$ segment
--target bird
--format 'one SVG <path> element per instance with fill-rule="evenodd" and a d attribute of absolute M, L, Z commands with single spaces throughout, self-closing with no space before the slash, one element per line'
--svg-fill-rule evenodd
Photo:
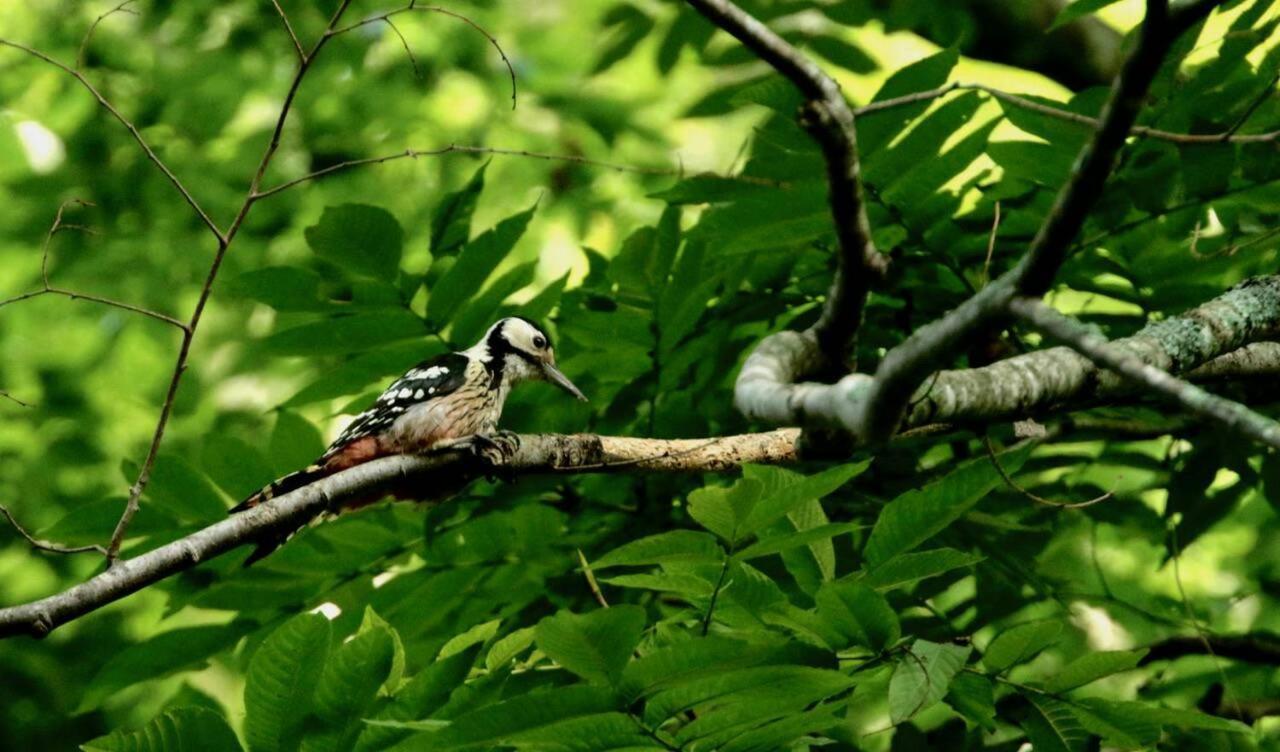
<path fill-rule="evenodd" d="M 389 385 L 369 408 L 358 414 L 313 464 L 276 480 L 243 500 L 228 513 L 240 513 L 336 473 L 383 456 L 455 449 L 472 452 L 491 461 L 503 451 L 504 432 L 496 431 L 505 401 L 513 386 L 530 381 L 547 381 L 583 401 L 588 398 L 557 367 L 551 338 L 543 327 L 529 319 L 513 315 L 495 322 L 475 345 L 464 350 L 439 355 L 418 363 Z M 243 566 L 250 566 L 282 545 L 292 533 L 263 538 Z M 348 511 L 378 500 L 374 498 L 355 500 L 332 512 Z"/>

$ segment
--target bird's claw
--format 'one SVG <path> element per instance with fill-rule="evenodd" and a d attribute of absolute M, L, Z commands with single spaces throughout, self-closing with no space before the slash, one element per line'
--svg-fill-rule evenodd
<path fill-rule="evenodd" d="M 496 480 L 499 476 L 509 481 L 511 473 L 504 470 L 519 448 L 518 434 L 507 431 L 498 431 L 491 434 L 476 434 L 458 439 L 440 448 L 468 453 L 487 467 L 486 476 L 488 480 Z"/>

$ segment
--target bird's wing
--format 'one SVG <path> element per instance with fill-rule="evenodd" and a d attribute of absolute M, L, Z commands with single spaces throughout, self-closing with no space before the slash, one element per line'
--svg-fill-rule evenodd
<path fill-rule="evenodd" d="M 406 411 L 415 405 L 445 396 L 455 391 L 463 384 L 468 363 L 467 357 L 458 353 L 448 353 L 428 359 L 415 366 L 387 387 L 375 403 L 356 417 L 333 443 L 326 456 L 361 438 L 385 431 Z"/>

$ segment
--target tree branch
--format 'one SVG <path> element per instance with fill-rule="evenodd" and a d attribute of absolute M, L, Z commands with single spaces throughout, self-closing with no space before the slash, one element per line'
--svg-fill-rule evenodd
<path fill-rule="evenodd" d="M 41 638 L 57 627 L 170 576 L 235 548 L 281 532 L 296 530 L 322 512 L 339 507 L 342 501 L 406 486 L 433 489 L 447 476 L 449 484 L 483 475 L 486 469 L 465 453 L 446 453 L 423 456 L 397 455 L 362 464 L 285 495 L 131 559 L 120 561 L 108 570 L 64 592 L 23 605 L 0 609 L 0 638 L 24 633 Z M 519 446 L 503 469 L 515 475 L 547 473 L 564 474 L 594 472 L 720 472 L 748 463 L 786 464 L 797 460 L 796 444 L 798 429 L 783 429 L 770 432 L 708 439 L 672 440 L 638 439 L 592 435 L 520 435 Z"/>
<path fill-rule="evenodd" d="M 1122 398 L 1134 392 L 1129 380 L 1104 370 L 1067 347 L 1056 347 L 1016 356 L 979 368 L 940 371 L 913 395 L 898 428 L 903 431 L 935 424 L 982 424 Z M 1203 381 L 1275 373 L 1280 366 L 1280 344 L 1265 341 L 1280 335 L 1280 275 L 1253 279 L 1186 313 L 1150 325 L 1134 335 L 1112 343 L 1157 368 Z M 873 380 L 866 374 L 850 374 L 834 385 L 797 381 L 815 347 L 803 332 L 784 332 L 767 338 L 746 360 L 736 383 L 735 401 L 741 411 L 763 422 L 797 421 L 822 427 L 845 428 L 858 419 L 856 409 Z"/>
<path fill-rule="evenodd" d="M 819 145 L 826 162 L 830 209 L 840 248 L 835 276 L 820 318 L 809 331 L 817 349 L 816 357 L 802 358 L 806 363 L 836 375 L 846 369 L 851 343 L 861 323 L 866 298 L 871 286 L 887 272 L 888 260 L 874 246 L 862 196 L 854 114 L 836 83 L 817 64 L 761 22 L 728 0 L 688 0 L 689 5 L 734 37 L 786 78 L 807 99 L 801 122 Z"/>
<path fill-rule="evenodd" d="M 1080 323 L 1058 312 L 1036 299 L 1017 298 L 1011 302 L 1010 310 L 1025 321 L 1056 339 L 1062 341 L 1097 364 L 1182 405 L 1187 410 L 1233 431 L 1280 449 L 1280 423 L 1253 411 L 1239 403 L 1213 394 L 1147 362 L 1139 355 L 1110 343 Z"/>

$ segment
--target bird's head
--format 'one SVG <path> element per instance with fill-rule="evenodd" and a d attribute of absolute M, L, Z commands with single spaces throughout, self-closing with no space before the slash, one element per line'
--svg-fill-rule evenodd
<path fill-rule="evenodd" d="M 521 381 L 534 380 L 548 381 L 581 400 L 586 401 L 586 397 L 556 366 L 553 346 L 547 332 L 535 322 L 519 317 L 509 317 L 500 320 L 490 327 L 484 338 L 474 349 L 482 352 L 513 386 Z"/>

